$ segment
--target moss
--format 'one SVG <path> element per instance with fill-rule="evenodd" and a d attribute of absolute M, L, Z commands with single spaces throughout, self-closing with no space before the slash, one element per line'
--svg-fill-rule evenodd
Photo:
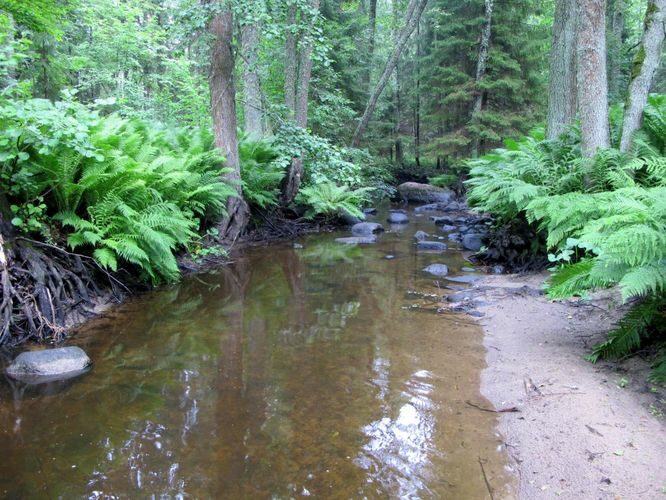
<path fill-rule="evenodd" d="M 641 45 L 633 60 L 631 75 L 630 80 L 632 81 L 639 76 L 645 60 L 646 54 L 645 49 L 643 45 Z"/>

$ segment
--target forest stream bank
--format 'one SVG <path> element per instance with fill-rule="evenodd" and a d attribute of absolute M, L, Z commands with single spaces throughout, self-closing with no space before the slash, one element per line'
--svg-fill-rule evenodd
<path fill-rule="evenodd" d="M 643 498 L 663 498 L 666 484 L 666 472 L 663 467 L 663 451 L 666 447 L 664 428 L 664 393 L 646 382 L 650 365 L 636 356 L 619 363 L 592 364 L 584 359 L 591 346 L 601 341 L 623 311 L 622 307 L 609 309 L 608 305 L 619 298 L 609 291 L 597 294 L 589 301 L 550 301 L 540 293 L 541 286 L 547 274 L 487 276 L 474 288 L 485 302 L 477 307 L 485 315 L 480 321 L 485 331 L 484 343 L 487 349 L 487 367 L 482 374 L 481 391 L 498 409 L 516 407 L 520 411 L 500 413 L 499 428 L 504 440 L 503 446 L 516 464 L 519 477 L 519 498 Z"/>

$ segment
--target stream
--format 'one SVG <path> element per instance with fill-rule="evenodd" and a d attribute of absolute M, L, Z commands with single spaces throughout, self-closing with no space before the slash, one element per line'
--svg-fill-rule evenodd
<path fill-rule="evenodd" d="M 227 267 L 185 278 L 181 283 L 141 295 L 82 327 L 67 344 L 81 346 L 93 360 L 93 371 L 73 380 L 27 387 L 5 379 L 0 387 L 0 492 L 4 498 L 298 498 L 308 496 L 331 498 L 435 498 L 472 499 L 501 498 L 511 485 L 511 474 L 496 431 L 496 415 L 470 406 L 466 401 L 490 408 L 479 392 L 481 370 L 485 367 L 482 330 L 467 315 L 436 312 L 437 305 L 420 294 L 443 294 L 447 279 L 430 277 L 421 270 L 432 262 L 448 264 L 451 276 L 465 275 L 460 268 L 470 265 L 456 249 L 441 254 L 416 251 L 413 236 L 417 229 L 441 235 L 427 215 L 410 214 L 410 224 L 390 227 L 385 210 L 372 219 L 383 223 L 387 230 L 373 245 L 354 246 L 335 243 L 334 238 L 351 235 L 346 231 L 300 238 L 301 250 L 285 243 L 244 249 Z"/>

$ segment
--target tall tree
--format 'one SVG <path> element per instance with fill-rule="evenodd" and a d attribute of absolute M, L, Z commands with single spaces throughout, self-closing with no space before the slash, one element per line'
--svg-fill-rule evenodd
<path fill-rule="evenodd" d="M 245 132 L 256 138 L 261 138 L 263 134 L 263 117 L 261 91 L 258 67 L 258 56 L 260 37 L 259 33 L 261 18 L 263 11 L 263 1 L 256 1 L 251 4 L 248 19 L 244 20 L 241 30 L 241 42 L 244 65 L 243 79 Z"/>
<path fill-rule="evenodd" d="M 377 0 L 368 0 L 368 42 L 367 65 L 366 71 L 364 76 L 365 78 L 365 90 L 368 96 L 371 91 L 372 63 L 374 58 L 376 35 L 377 4 Z"/>
<path fill-rule="evenodd" d="M 385 65 L 381 76 L 374 90 L 369 99 L 362 117 L 355 132 L 352 142 L 352 147 L 359 147 L 361 141 L 376 107 L 377 102 L 388 82 L 400 58 L 400 56 L 411 35 L 416 27 L 429 0 L 410 0 L 405 15 L 405 24 L 399 33 L 395 46 Z"/>
<path fill-rule="evenodd" d="M 577 107 L 577 56 L 576 45 L 577 41 L 576 0 L 557 0 L 554 18 L 552 44 L 550 59 L 548 109 L 546 133 L 548 139 L 555 139 L 563 132 L 565 128 L 573 123 L 576 117 Z"/>
<path fill-rule="evenodd" d="M 235 63 L 233 51 L 233 14 L 228 6 L 215 15 L 210 23 L 209 30 L 213 37 L 213 45 L 211 53 L 211 62 L 209 83 L 210 87 L 213 124 L 216 145 L 223 153 L 230 171 L 224 175 L 227 181 L 236 188 L 237 196 L 228 198 L 226 209 L 226 214 L 219 225 L 220 237 L 223 241 L 232 242 L 238 238 L 245 228 L 249 219 L 249 209 L 242 196 L 237 131 L 235 96 L 234 69 Z"/>
<path fill-rule="evenodd" d="M 294 116 L 295 114 L 296 92 L 297 62 L 296 14 L 297 10 L 296 4 L 292 2 L 288 6 L 286 22 L 285 60 L 284 92 L 286 109 Z"/>
<path fill-rule="evenodd" d="M 600 149 L 608 148 L 610 144 L 610 137 L 608 111 L 608 90 L 606 64 L 606 0 L 579 0 L 578 11 L 578 103 L 581 125 L 581 148 L 583 157 L 591 157 Z"/>
<path fill-rule="evenodd" d="M 625 110 L 621 140 L 620 149 L 625 152 L 630 148 L 633 135 L 640 127 L 643 113 L 655 72 L 660 62 L 665 34 L 664 25 L 666 14 L 666 0 L 648 0 L 644 23 L 644 30 L 640 48 L 634 59 L 628 96 Z"/>
<path fill-rule="evenodd" d="M 319 12 L 319 0 L 309 0 L 309 17 L 306 29 L 300 41 L 301 46 L 298 56 L 298 69 L 295 83 L 294 104 L 294 119 L 297 126 L 303 128 L 307 127 L 309 90 L 312 68 L 312 56 L 314 45 L 313 31 Z M 289 205 L 298 193 L 303 175 L 304 168 L 302 157 L 297 157 L 292 160 L 283 185 L 281 200 L 283 206 Z M 291 47 L 288 39 L 287 45 L 288 57 Z M 305 17 L 302 11 L 301 20 Z M 296 44 L 295 40 L 290 43 Z M 287 61 L 288 65 L 292 63 Z"/>
<path fill-rule="evenodd" d="M 609 97 L 611 102 L 619 100 L 626 90 L 626 76 L 624 71 L 625 47 L 624 48 L 625 28 L 625 13 L 626 7 L 625 0 L 607 0 L 607 64 L 609 91 Z"/>
<path fill-rule="evenodd" d="M 478 54 L 478 58 L 475 79 L 475 94 L 472 109 L 471 118 L 473 122 L 476 119 L 482 108 L 484 92 L 481 88 L 481 83 L 486 73 L 486 68 L 487 64 L 491 33 L 493 6 L 494 0 L 485 0 L 485 7 L 484 22 L 482 26 Z M 475 135 L 472 142 L 472 157 L 478 157 L 480 141 L 479 135 Z"/>

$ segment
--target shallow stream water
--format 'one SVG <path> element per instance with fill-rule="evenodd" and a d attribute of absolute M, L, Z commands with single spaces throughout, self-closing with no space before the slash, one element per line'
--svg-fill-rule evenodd
<path fill-rule="evenodd" d="M 486 499 L 489 487 L 499 499 L 511 484 L 505 455 L 499 450 L 495 415 L 469 406 L 466 401 L 489 407 L 479 393 L 480 373 L 485 364 L 481 330 L 467 315 L 437 314 L 437 305 L 419 294 L 443 294 L 446 279 L 435 280 L 420 270 L 431 263 L 446 263 L 454 276 L 467 264 L 459 251 L 450 250 L 444 254 L 417 252 L 412 239 L 417 229 L 442 235 L 427 217 L 410 213 L 411 224 L 390 228 L 371 246 L 348 246 L 333 242 L 342 232 L 301 238 L 302 250 L 287 243 L 247 249 L 234 258 L 233 264 L 215 271 L 188 277 L 179 284 L 145 294 L 83 327 L 69 343 L 84 348 L 95 363 L 91 372 L 77 379 L 47 386 L 22 386 L 5 379 L 0 388 L 0 496 L 11 498 L 178 498 L 284 498 L 310 496 L 329 498 L 423 498 Z"/>

